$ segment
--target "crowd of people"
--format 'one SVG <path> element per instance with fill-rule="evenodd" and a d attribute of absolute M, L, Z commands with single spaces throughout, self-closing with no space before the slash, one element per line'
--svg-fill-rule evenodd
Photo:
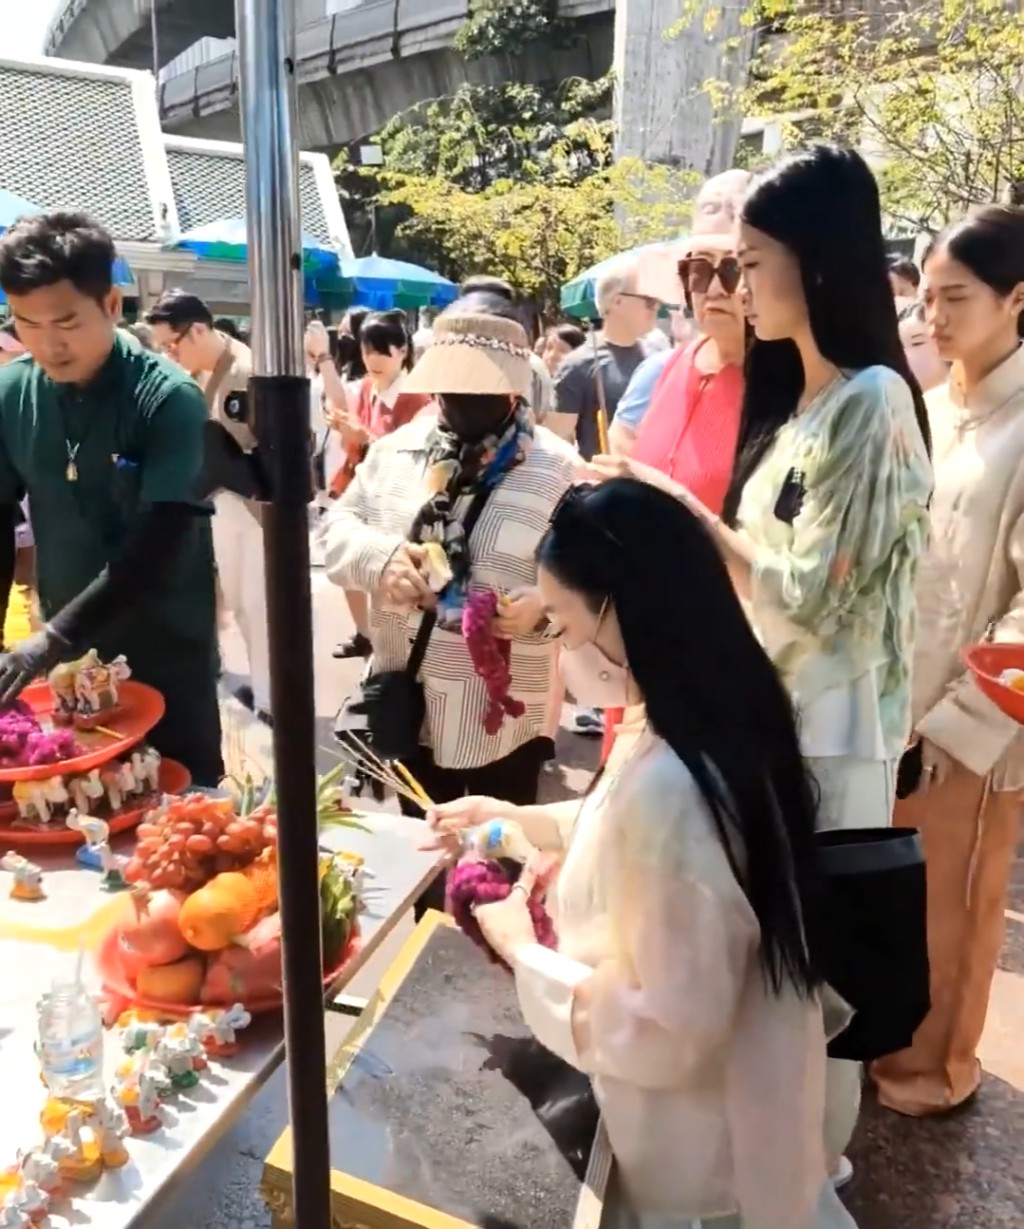
<path fill-rule="evenodd" d="M 1024 642 L 1024 210 L 991 204 L 929 241 L 918 265 L 887 258 L 877 184 L 857 153 L 819 145 L 752 177 L 736 170 L 708 182 L 696 202 L 692 232 L 657 270 L 626 255 L 597 284 L 600 334 L 557 323 L 533 343 L 509 285 L 474 277 L 428 330 L 413 334 L 402 312 L 351 312 L 334 338 L 316 321 L 305 332 L 315 497 L 312 515 L 328 578 L 346 592 L 355 630 L 336 655 L 368 661 L 363 684 L 339 720 L 364 720 L 381 746 L 393 746 L 434 804 L 424 815 L 437 847 L 459 849 L 464 831 L 494 817 L 515 819 L 534 846 L 559 856 L 475 916 L 488 943 L 513 970 L 526 1023 L 546 1047 L 592 1077 L 622 1181 L 621 1223 L 645 1229 L 841 1229 L 854 1224 L 840 1197 L 865 1079 L 889 1109 L 907 1116 L 941 1115 L 966 1104 L 980 1089 L 978 1049 L 999 950 L 1024 788 L 1024 739 L 963 669 L 960 650 L 986 639 Z M 109 275 L 112 247 L 88 218 L 62 214 L 17 223 L 0 242 L 0 280 L 15 322 L 0 353 L 29 352 L 0 373 L 0 591 L 10 589 L 19 501 L 28 493 L 44 627 L 0 657 L 0 699 L 52 663 L 100 636 L 170 696 L 163 737 L 199 780 L 215 775 L 214 552 L 222 606 L 237 616 L 251 659 L 253 710 L 271 723 L 257 505 L 244 489 L 196 490 L 208 468 L 211 423 L 241 455 L 257 446 L 244 415 L 249 354 L 194 297 L 173 291 L 148 313 L 149 337 L 126 337 Z M 905 1046 L 869 1064 L 830 1055 L 855 1010 L 827 985 L 808 929 L 821 904 L 821 835 L 894 827 L 919 831 L 926 861 L 930 1003 Z M 545 805 L 538 796 L 566 696 L 582 733 L 605 735 L 602 770 L 584 798 Z M 506 705 L 472 656 L 466 633 L 481 593 L 496 596 L 490 630 L 508 644 Z M 556 950 L 538 945 L 527 901 L 542 892 L 559 937 Z M 674 305 L 668 337 L 657 322 L 663 304 Z"/>

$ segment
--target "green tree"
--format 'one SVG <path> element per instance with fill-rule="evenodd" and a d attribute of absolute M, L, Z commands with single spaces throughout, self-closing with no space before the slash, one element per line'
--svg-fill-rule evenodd
<path fill-rule="evenodd" d="M 374 138 L 382 151 L 383 167 L 360 169 L 342 155 L 335 168 L 358 251 L 368 249 L 371 223 L 377 250 L 429 264 L 451 277 L 483 268 L 497 245 L 473 251 L 466 238 L 458 239 L 437 208 L 442 202 L 464 221 L 463 236 L 476 232 L 476 225 L 495 213 L 518 221 L 503 247 L 513 249 L 529 220 L 542 218 L 566 199 L 568 187 L 609 171 L 613 160 L 612 83 L 609 76 L 530 83 L 523 81 L 522 58 L 537 41 L 557 50 L 571 48 L 585 33 L 579 21 L 560 17 L 558 0 L 475 0 L 469 17 L 456 38 L 456 46 L 469 61 L 488 56 L 506 57 L 509 80 L 500 84 L 465 84 L 448 96 L 424 101 L 395 116 Z M 584 199 L 596 207 L 607 207 L 606 179 L 599 179 Z M 602 216 L 590 219 L 589 229 L 598 235 L 616 224 Z M 536 279 L 511 278 L 525 293 L 536 287 Z M 577 219 L 583 217 L 575 204 L 569 212 Z M 534 225 L 532 233 L 543 232 L 543 225 Z"/>
<path fill-rule="evenodd" d="M 579 177 L 573 159 L 572 145 L 551 150 L 551 164 L 545 177 L 498 180 L 479 190 L 469 190 L 442 177 L 388 172 L 382 176 L 383 201 L 409 211 L 399 233 L 440 254 L 440 270 L 456 280 L 483 271 L 507 279 L 549 319 L 557 314 L 560 288 L 585 268 L 620 251 L 647 242 L 673 237 L 683 229 L 689 216 L 694 177 L 671 168 L 647 166 L 637 160 L 624 160 Z"/>
<path fill-rule="evenodd" d="M 758 27 L 758 46 L 747 83 L 737 91 L 709 82 L 718 99 L 720 113 L 779 120 L 785 146 L 806 144 L 809 139 L 833 140 L 860 148 L 877 170 L 886 212 L 897 229 L 934 231 L 973 205 L 1005 199 L 1024 187 L 1024 16 L 1015 0 L 827 0 L 753 0 L 746 21 Z"/>

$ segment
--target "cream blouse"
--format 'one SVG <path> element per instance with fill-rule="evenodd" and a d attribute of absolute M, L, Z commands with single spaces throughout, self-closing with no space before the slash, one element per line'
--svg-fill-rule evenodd
<path fill-rule="evenodd" d="M 982 695 L 960 661 L 960 649 L 983 639 L 991 625 L 996 641 L 1024 641 L 1024 347 L 1020 348 L 997 368 L 967 397 L 957 381 L 956 368 L 949 384 L 933 391 L 928 397 L 936 480 L 931 513 L 931 543 L 921 562 L 917 583 L 918 627 L 913 669 L 913 718 L 916 729 L 979 776 L 992 773 L 995 790 L 1024 788 L 1024 739 L 1019 726 Z"/>
<path fill-rule="evenodd" d="M 825 1040 L 820 1006 L 793 993 L 767 994 L 757 956 L 759 936 L 756 918 L 729 865 L 706 805 L 684 764 L 661 739 L 644 731 L 617 772 L 613 767 L 583 804 L 559 804 L 526 829 L 528 838 L 541 848 L 566 848 L 565 863 L 549 900 L 560 940 L 557 952 L 534 945 L 519 950 L 514 966 L 524 1020 L 544 1046 L 592 1077 L 627 1198 L 644 1229 L 741 1212 L 744 1229 L 819 1229 L 853 1225 L 826 1181 L 823 1148 Z"/>

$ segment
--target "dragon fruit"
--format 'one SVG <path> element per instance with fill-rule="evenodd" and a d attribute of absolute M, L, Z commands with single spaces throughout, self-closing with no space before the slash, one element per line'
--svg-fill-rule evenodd
<path fill-rule="evenodd" d="M 475 672 L 484 681 L 489 701 L 483 723 L 487 734 L 495 735 L 501 730 L 506 715 L 517 719 L 525 714 L 525 705 L 511 696 L 510 641 L 496 638 L 491 625 L 498 609 L 498 595 L 492 590 L 473 591 L 468 595 L 462 617 L 462 630 Z"/>

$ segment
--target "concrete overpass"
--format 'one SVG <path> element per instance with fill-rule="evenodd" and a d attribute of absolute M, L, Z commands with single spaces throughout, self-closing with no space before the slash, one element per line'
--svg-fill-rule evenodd
<path fill-rule="evenodd" d="M 152 69 L 154 65 L 154 25 L 157 33 L 157 58 L 162 68 L 204 36 L 223 38 L 234 34 L 234 0 L 62 0 L 47 33 L 44 48 L 45 55 L 82 62 L 140 69 Z"/>
<path fill-rule="evenodd" d="M 336 149 L 375 132 L 395 114 L 423 100 L 450 93 L 466 82 L 561 79 L 574 75 L 597 77 L 611 66 L 615 0 L 561 0 L 564 14 L 584 19 L 582 39 L 570 52 L 533 48 L 516 64 L 502 56 L 468 62 L 451 44 L 469 14 L 470 0 L 363 0 L 339 12 L 339 0 L 298 0 L 300 27 L 298 37 L 298 140 L 306 149 Z M 175 132 L 215 140 L 238 140 L 237 53 L 230 51 L 162 78 L 160 98 L 164 128 Z M 150 0 L 66 0 L 65 12 L 53 24 L 48 51 L 76 57 L 88 48 L 88 59 L 112 62 L 112 57 L 130 55 L 152 58 Z M 231 0 L 157 0 L 159 59 L 165 64 L 182 52 L 184 35 L 175 34 L 193 17 L 192 43 L 204 36 L 225 37 L 224 10 L 232 9 Z"/>

